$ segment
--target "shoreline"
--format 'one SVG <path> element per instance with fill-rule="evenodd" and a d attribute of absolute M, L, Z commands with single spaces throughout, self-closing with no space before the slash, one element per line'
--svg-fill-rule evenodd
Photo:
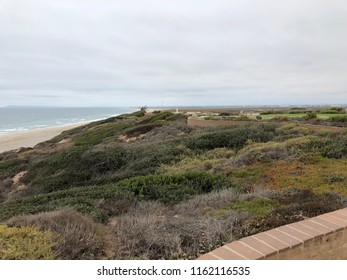
<path fill-rule="evenodd" d="M 28 131 L 11 133 L 0 135 L 0 153 L 18 149 L 23 147 L 27 148 L 28 147 L 33 147 L 38 144 L 45 141 L 49 140 L 67 130 L 87 124 L 93 121 L 84 121 L 86 122 L 75 123 L 45 128 L 42 128 Z"/>

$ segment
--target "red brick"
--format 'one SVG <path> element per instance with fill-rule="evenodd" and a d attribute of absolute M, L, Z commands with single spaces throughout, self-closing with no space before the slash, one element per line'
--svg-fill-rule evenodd
<path fill-rule="evenodd" d="M 343 208 L 345 209 L 341 209 L 337 211 L 339 213 L 345 216 L 347 216 L 347 208 Z"/>
<path fill-rule="evenodd" d="M 324 235 L 323 233 L 314 229 L 310 227 L 304 226 L 302 222 L 299 222 L 295 223 L 287 225 L 289 227 L 293 228 L 306 234 L 312 237 L 312 238 L 316 238 L 323 237 Z"/>
<path fill-rule="evenodd" d="M 243 243 L 238 241 L 234 242 L 233 242 L 224 246 L 232 250 L 248 259 L 253 260 L 257 259 L 264 258 L 264 255 L 258 251 L 247 246 Z"/>
<path fill-rule="evenodd" d="M 308 227 L 317 231 L 323 234 L 324 235 L 335 232 L 333 230 L 322 225 L 315 223 L 310 220 L 306 220 L 299 222 L 302 225 Z"/>
<path fill-rule="evenodd" d="M 341 220 L 346 222 L 347 224 L 347 215 L 344 215 L 337 211 L 330 213 L 331 215 Z"/>
<path fill-rule="evenodd" d="M 314 237 L 312 236 L 297 230 L 294 228 L 287 226 L 283 226 L 276 229 L 287 234 L 294 238 L 299 240 L 303 242 L 306 242 L 313 239 Z"/>
<path fill-rule="evenodd" d="M 329 214 L 320 215 L 319 218 L 322 219 L 323 219 L 329 222 L 336 224 L 344 229 L 346 229 L 347 227 L 347 220 L 345 221 L 338 218 L 332 214 L 328 213 Z"/>
<path fill-rule="evenodd" d="M 211 253 L 206 253 L 208 254 L 205 254 L 199 257 L 197 260 L 221 260 L 215 256 Z"/>
<path fill-rule="evenodd" d="M 341 230 L 344 228 L 332 222 L 327 221 L 318 217 L 313 217 L 315 218 L 311 218 L 310 221 L 318 223 L 333 230 L 334 232 L 337 231 Z"/>
<path fill-rule="evenodd" d="M 286 234 L 276 229 L 272 229 L 274 230 L 267 231 L 266 234 L 271 235 L 271 236 L 280 240 L 288 245 L 288 247 L 292 248 L 300 245 L 303 243 L 302 241 L 293 237 L 289 236 Z"/>
<path fill-rule="evenodd" d="M 281 241 L 276 239 L 269 235 L 265 233 L 258 233 L 260 234 L 253 235 L 253 237 L 269 246 L 273 248 L 279 252 L 286 251 L 284 250 L 288 249 L 288 245 L 285 243 Z"/>
<path fill-rule="evenodd" d="M 225 260 L 239 260 L 248 259 L 246 258 L 241 256 L 232 251 L 225 248 L 224 247 L 226 246 L 223 246 L 211 252 L 216 256 L 216 257 Z"/>
<path fill-rule="evenodd" d="M 247 237 L 240 240 L 239 241 L 255 249 L 261 253 L 266 257 L 268 257 L 277 253 L 277 250 L 262 242 L 258 240 L 252 236 L 248 237 Z"/>

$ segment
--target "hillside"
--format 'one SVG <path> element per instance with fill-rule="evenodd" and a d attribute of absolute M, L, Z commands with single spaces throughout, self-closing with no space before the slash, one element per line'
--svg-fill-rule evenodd
<path fill-rule="evenodd" d="M 231 126 L 201 127 L 188 126 L 186 115 L 167 112 L 156 112 L 148 114 L 140 111 L 132 114 L 123 115 L 92 123 L 64 132 L 60 135 L 31 149 L 21 149 L 0 154 L 0 223 L 0 238 L 27 230 L 34 232 L 35 236 L 47 236 L 42 255 L 21 254 L 9 257 L 8 248 L 0 248 L 0 258 L 36 258 L 75 259 L 192 259 L 232 240 L 288 223 L 300 220 L 347 206 L 347 129 L 333 130 L 315 129 L 290 121 L 273 124 L 256 119 Z"/>

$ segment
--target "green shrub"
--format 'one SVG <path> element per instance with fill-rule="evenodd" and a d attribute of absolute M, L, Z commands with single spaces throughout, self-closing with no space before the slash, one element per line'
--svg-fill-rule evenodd
<path fill-rule="evenodd" d="M 84 185 L 112 183 L 126 178 L 154 173 L 160 165 L 165 164 L 173 163 L 179 160 L 184 151 L 179 148 L 180 141 L 175 141 L 155 143 L 148 142 L 130 145 L 117 144 L 101 145 L 92 147 L 86 146 L 73 147 L 51 154 L 41 156 L 37 162 L 33 162 L 28 169 L 28 173 L 21 179 L 24 183 L 31 186 L 30 193 L 50 192 Z"/>
<path fill-rule="evenodd" d="M 328 176 L 327 181 L 330 183 L 338 183 L 343 182 L 347 179 L 342 175 L 338 174 L 334 173 L 335 174 L 330 174 L 332 175 Z"/>
<path fill-rule="evenodd" d="M 166 118 L 167 121 L 176 122 L 182 122 L 186 123 L 187 121 L 187 116 L 182 114 L 174 114 Z"/>
<path fill-rule="evenodd" d="M 141 134 L 145 134 L 152 130 L 153 129 L 161 126 L 161 124 L 155 123 L 149 123 L 151 124 L 146 124 L 133 127 L 124 131 L 124 132 L 127 136 L 128 137 L 137 137 L 141 135 Z"/>
<path fill-rule="evenodd" d="M 249 121 L 253 120 L 249 117 L 245 115 L 240 115 L 242 116 L 239 116 L 233 119 L 233 120 L 238 121 Z"/>
<path fill-rule="evenodd" d="M 87 147 L 74 147 L 55 153 L 41 156 L 37 162 L 33 162 L 21 180 L 26 184 L 40 186 L 40 191 L 46 189 L 46 192 L 72 187 L 83 183 L 91 179 L 92 175 L 92 171 L 85 167 L 81 159 L 83 154 L 87 151 Z"/>
<path fill-rule="evenodd" d="M 266 115 L 275 114 L 279 114 L 279 113 L 272 110 L 268 110 L 268 111 L 261 112 L 260 115 Z"/>
<path fill-rule="evenodd" d="M 344 108 L 330 108 L 332 109 L 327 109 L 320 111 L 320 114 L 341 114 L 343 109 Z"/>
<path fill-rule="evenodd" d="M 286 143 L 269 142 L 264 143 L 259 143 L 248 145 L 244 149 L 240 150 L 233 162 L 235 166 L 239 166 L 248 165 L 252 164 L 256 162 L 267 162 L 281 159 L 283 160 L 289 158 L 289 152 L 285 144 Z"/>
<path fill-rule="evenodd" d="M 123 114 L 116 117 L 114 118 L 119 119 L 124 119 L 139 118 L 145 116 L 146 113 L 145 110 L 139 110 L 141 111 L 137 111 L 130 114 Z"/>
<path fill-rule="evenodd" d="M 166 120 L 171 117 L 175 115 L 174 114 L 170 112 L 162 112 L 154 115 L 148 116 L 147 116 L 138 122 L 138 124 L 143 124 L 154 123 L 159 120 Z"/>
<path fill-rule="evenodd" d="M 317 118 L 317 114 L 314 112 L 310 112 L 306 114 L 306 116 L 305 114 L 303 118 L 307 120 L 314 119 L 315 119 Z"/>
<path fill-rule="evenodd" d="M 115 171 L 120 168 L 126 164 L 127 156 L 127 151 L 124 147 L 120 146 L 115 146 L 107 147 L 106 147 L 89 150 L 85 152 L 81 155 L 80 162 L 80 169 L 92 170 L 93 174 L 102 174 L 109 171 Z"/>
<path fill-rule="evenodd" d="M 188 148 L 196 150 L 211 150 L 217 148 L 229 148 L 233 149 L 238 150 L 244 147 L 249 140 L 256 142 L 266 142 L 272 139 L 276 134 L 276 130 L 275 126 L 265 125 L 258 125 L 260 126 L 238 127 L 234 127 L 221 129 L 217 129 L 197 135 L 186 140 Z"/>
<path fill-rule="evenodd" d="M 41 192 L 50 192 L 82 185 L 90 184 L 104 175 L 109 172 L 115 172 L 125 165 L 126 165 L 128 157 L 128 151 L 120 145 L 114 145 L 110 146 L 96 146 L 93 148 L 89 148 L 84 146 L 80 147 L 73 147 L 63 151 L 48 155 L 35 164 L 30 167 L 27 174 L 23 177 L 22 181 L 26 184 L 30 184 L 33 186 L 37 186 Z M 34 191 L 35 187 L 31 189 Z"/>
<path fill-rule="evenodd" d="M 288 122 L 292 121 L 292 118 L 290 118 L 286 116 L 276 116 L 272 118 L 271 117 L 270 121 L 275 122 Z"/>
<path fill-rule="evenodd" d="M 96 126 L 93 126 L 77 136 L 73 141 L 74 142 L 76 146 L 86 146 L 95 145 L 100 143 L 106 139 L 111 137 L 115 137 L 118 133 L 128 127 L 129 127 L 129 125 L 124 123 L 118 122 L 114 122 L 116 123 L 108 123 Z"/>
<path fill-rule="evenodd" d="M 229 203 L 221 208 L 211 211 L 210 214 L 219 216 L 220 215 L 229 215 L 232 210 L 240 212 L 246 212 L 253 216 L 260 217 L 264 216 L 280 206 L 279 202 L 273 199 L 267 198 L 261 198 L 257 197 L 251 200 L 244 200 L 238 199 Z"/>
<path fill-rule="evenodd" d="M 23 159 L 15 157 L 16 158 L 12 158 L 0 160 L 0 180 L 7 179 L 5 178 L 12 177 L 21 171 L 24 171 L 26 168 L 28 161 L 27 159 Z"/>
<path fill-rule="evenodd" d="M 230 116 L 231 114 L 227 112 L 223 112 L 218 115 L 220 116 Z"/>
<path fill-rule="evenodd" d="M 347 156 L 347 135 L 345 134 L 340 134 L 336 135 L 331 135 L 328 139 L 320 141 L 315 143 L 320 150 L 322 155 L 329 158 L 342 158 Z"/>
<path fill-rule="evenodd" d="M 98 207 L 98 202 L 102 199 L 113 199 L 126 198 L 130 196 L 129 192 L 120 188 L 116 185 L 105 185 L 103 186 L 96 186 L 73 188 L 66 190 L 62 190 L 47 194 L 42 194 L 38 195 L 6 202 L 0 204 L 0 221 L 6 220 L 14 216 L 32 214 L 36 214 L 42 212 L 52 211 L 61 209 L 67 207 L 74 209 L 82 213 L 87 214 L 95 220 L 102 222 L 106 222 L 108 218 L 107 213 L 102 208 Z"/>
<path fill-rule="evenodd" d="M 66 209 L 58 211 L 41 213 L 34 215 L 22 216 L 14 217 L 7 222 L 8 225 L 20 227 L 34 227 L 42 231 L 55 232 L 57 237 L 54 249 L 59 259 L 75 260 L 78 259 L 95 259 L 102 258 L 105 253 L 106 247 L 106 230 L 94 222 L 89 218 L 69 209 Z"/>
<path fill-rule="evenodd" d="M 234 187 L 232 183 L 225 177 L 221 175 L 214 175 L 204 172 L 189 172 L 187 173 L 170 175 L 166 174 L 146 176 L 128 179 L 120 182 L 119 185 L 120 186 L 131 192 L 131 195 L 136 198 L 142 200 L 153 200 L 165 203 L 174 204 L 187 199 L 195 195 L 212 192 L 211 191 Z"/>
<path fill-rule="evenodd" d="M 186 154 L 181 156 L 181 160 L 172 164 L 161 165 L 157 171 L 159 173 L 179 173 L 191 171 L 208 171 L 215 172 L 215 169 L 219 169 L 220 167 L 230 163 L 229 159 L 235 155 L 235 151 L 225 148 L 218 148 L 213 150 L 208 150 L 198 154 L 192 153 L 189 149 L 184 153 Z"/>
<path fill-rule="evenodd" d="M 207 115 L 209 116 L 205 116 L 204 119 L 205 120 L 219 120 L 221 119 L 217 116 L 211 115 Z"/>
<path fill-rule="evenodd" d="M 289 111 L 288 110 L 287 114 L 298 114 L 302 113 L 302 110 L 300 109 L 293 109 Z"/>
<path fill-rule="evenodd" d="M 41 232 L 36 229 L 32 227 L 14 228 L 8 227 L 0 224 L 0 259 L 5 260 L 50 260 L 55 259 L 55 255 L 53 251 L 54 241 L 55 238 L 51 231 Z"/>
<path fill-rule="evenodd" d="M 146 175 L 154 173 L 160 165 L 165 164 L 173 163 L 179 160 L 179 158 L 184 152 L 176 143 L 170 142 L 162 143 L 146 143 L 129 147 L 128 152 L 127 163 L 118 173 L 113 175 L 112 180 L 118 180 L 135 176 Z"/>
<path fill-rule="evenodd" d="M 334 117 L 330 117 L 328 120 L 328 121 L 333 122 L 342 123 L 346 123 L 347 121 L 347 116 L 332 116 Z"/>
<path fill-rule="evenodd" d="M 73 170 L 65 169 L 56 176 L 52 176 L 49 178 L 47 178 L 43 183 L 40 179 L 40 184 L 41 184 L 40 189 L 43 193 L 47 193 L 52 192 L 59 190 L 67 189 L 71 188 L 75 186 L 82 185 L 87 182 L 90 181 L 91 177 L 92 176 L 90 172 L 86 170 Z M 39 182 L 37 181 L 34 183 L 38 184 Z"/>
<path fill-rule="evenodd" d="M 106 222 L 108 218 L 108 212 L 99 203 L 101 199 L 117 200 L 124 199 L 129 201 L 142 200 L 157 200 L 166 203 L 176 203 L 189 198 L 195 195 L 210 192 L 214 190 L 229 188 L 234 186 L 227 178 L 221 175 L 213 175 L 203 172 L 193 172 L 173 175 L 153 175 L 137 177 L 121 181 L 118 183 L 100 186 L 82 187 L 65 190 L 56 191 L 48 194 L 42 194 L 26 198 L 19 199 L 0 204 L 0 221 L 2 221 L 18 215 L 35 214 L 41 212 L 57 210 L 66 207 L 71 208 L 88 215 L 101 222 Z"/>
<path fill-rule="evenodd" d="M 278 196 L 278 200 L 281 206 L 275 208 L 271 212 L 264 216 L 257 217 L 252 219 L 240 219 L 234 224 L 233 231 L 233 237 L 237 239 L 241 238 L 288 224 L 303 220 L 307 218 L 313 217 L 340 209 L 343 207 L 341 197 L 332 193 L 327 193 L 319 195 L 314 193 L 310 190 L 306 189 L 292 189 Z"/>

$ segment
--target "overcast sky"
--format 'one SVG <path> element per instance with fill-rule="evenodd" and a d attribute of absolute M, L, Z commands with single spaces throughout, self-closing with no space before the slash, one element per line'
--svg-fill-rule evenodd
<path fill-rule="evenodd" d="M 302 104 L 347 104 L 347 2 L 343 0 L 293 0 L 289 1 L 249 0 L 125 0 L 0 0 L 0 106 L 15 105 L 96 106 L 219 105 Z"/>

